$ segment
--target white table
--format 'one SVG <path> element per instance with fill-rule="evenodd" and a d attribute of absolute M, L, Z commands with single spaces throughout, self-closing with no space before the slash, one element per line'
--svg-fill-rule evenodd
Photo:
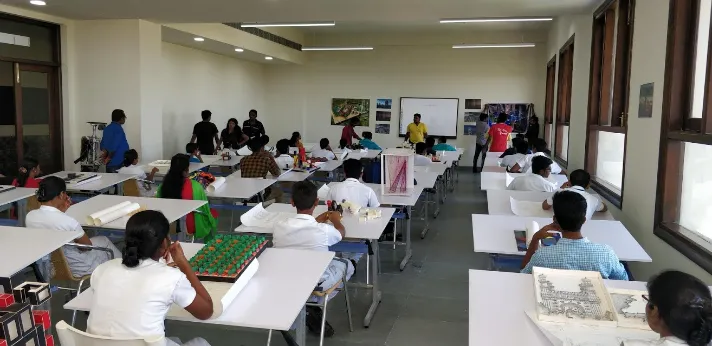
<path fill-rule="evenodd" d="M 416 166 L 414 167 L 414 171 L 419 172 L 424 172 L 437 173 L 439 176 L 444 175 L 448 167 L 447 165 L 443 163 L 434 162 L 429 165 L 425 166 Z"/>
<path fill-rule="evenodd" d="M 500 255 L 525 255 L 525 251 L 518 251 L 514 235 L 514 230 L 525 230 L 525 226 L 534 220 L 542 227 L 551 223 L 553 219 L 547 218 L 521 217 L 517 216 L 488 215 L 472 214 L 474 252 L 479 252 Z M 581 231 L 591 242 L 609 245 L 615 252 L 621 261 L 646 262 L 652 262 L 651 258 L 620 221 L 592 220 L 584 224 Z"/>
<path fill-rule="evenodd" d="M 305 345 L 305 323 L 304 305 L 313 291 L 334 256 L 334 252 L 324 252 L 268 248 L 258 257 L 259 269 L 235 299 L 218 318 L 203 321 L 196 319 L 182 309 L 178 312 L 172 309 L 166 317 L 170 320 L 186 321 L 196 323 L 273 330 L 289 330 L 296 318 L 301 317 L 297 327 L 297 342 L 301 345 Z M 86 311 L 90 311 L 94 291 L 90 288 L 65 305 L 64 309 Z M 182 244 L 186 257 L 190 258 L 201 248 L 203 244 L 191 244 Z"/>
<path fill-rule="evenodd" d="M 486 172 L 483 171 L 481 174 L 481 190 L 507 190 L 506 181 L 506 173 L 502 173 Z M 555 184 L 559 187 L 568 181 L 568 177 L 563 174 L 551 174 L 548 179 L 550 181 Z M 527 173 L 509 173 L 514 179 Z"/>
<path fill-rule="evenodd" d="M 332 172 L 340 167 L 343 163 L 343 161 L 337 160 L 329 160 L 320 165 L 318 171 L 327 172 Z"/>
<path fill-rule="evenodd" d="M 423 213 L 424 217 L 421 219 L 425 221 L 425 226 L 421 234 L 421 239 L 424 239 L 429 230 L 428 209 L 429 204 L 434 203 L 437 207 L 433 214 L 434 219 L 439 215 L 440 209 L 439 204 L 442 185 L 438 183 L 440 182 L 438 173 L 421 171 L 415 171 L 414 176 L 419 185 L 421 185 L 427 189 L 434 189 L 435 191 L 436 197 L 434 202 L 430 200 L 430 193 L 426 193 L 426 199 L 423 204 Z"/>
<path fill-rule="evenodd" d="M 381 151 L 382 150 L 367 150 L 366 152 L 362 152 L 359 150 L 355 150 L 351 152 L 350 152 L 346 158 L 347 159 L 355 159 L 359 160 L 364 159 L 372 160 L 376 158 L 380 155 Z M 340 157 L 342 151 L 338 149 L 333 152 L 338 156 L 336 157 Z"/>
<path fill-rule="evenodd" d="M 114 173 L 84 172 L 62 171 L 51 175 L 66 179 L 70 173 L 83 176 L 80 179 L 86 178 L 93 175 L 99 175 L 101 178 L 97 180 L 78 185 L 71 183 L 67 183 L 67 190 L 71 192 L 77 192 L 86 191 L 98 193 L 106 191 L 110 187 L 115 186 L 117 187 L 119 195 L 123 195 L 123 183 L 131 179 L 136 178 L 136 175 L 131 175 Z"/>
<path fill-rule="evenodd" d="M 226 167 L 233 169 L 240 164 L 241 160 L 247 156 L 238 156 L 234 152 L 229 160 L 223 160 L 221 155 L 202 155 L 203 162 L 209 164 L 209 166 Z"/>
<path fill-rule="evenodd" d="M 189 174 L 194 172 L 210 166 L 210 162 L 204 162 L 200 163 L 194 162 L 189 163 Z M 155 176 L 165 176 L 169 170 L 170 166 L 154 166 L 159 169 Z M 143 166 L 144 170 L 147 174 L 151 172 L 154 167 L 148 164 Z"/>
<path fill-rule="evenodd" d="M 482 172 L 500 173 L 504 173 L 506 172 L 506 168 L 505 167 L 493 166 L 484 166 L 482 170 Z"/>
<path fill-rule="evenodd" d="M 207 196 L 211 198 L 215 198 L 236 199 L 241 200 L 248 199 L 260 193 L 277 182 L 277 179 L 247 178 L 242 178 L 239 172 L 226 177 L 225 183 L 214 192 L 207 192 Z"/>
<path fill-rule="evenodd" d="M 364 326 L 368 327 L 382 298 L 382 293 L 380 289 L 378 277 L 378 264 L 380 261 L 380 256 L 378 240 L 395 212 L 395 208 L 379 208 L 382 213 L 382 217 L 378 219 L 367 221 L 361 221 L 358 216 L 353 215 L 348 212 L 344 212 L 342 222 L 346 230 L 346 238 L 367 240 L 371 242 L 374 253 L 374 257 L 371 261 L 371 268 L 367 267 L 367 282 L 365 288 L 372 288 L 372 303 L 364 319 Z M 275 203 L 267 207 L 267 211 L 276 212 L 292 213 L 296 216 L 296 209 L 292 205 Z M 236 232 L 247 233 L 272 234 L 274 229 L 268 228 L 258 228 L 252 227 L 240 226 L 235 229 Z M 327 211 L 327 206 L 323 205 L 318 205 L 313 214 L 318 215 Z M 368 284 L 369 274 L 369 269 L 373 273 L 372 278 L 372 285 Z"/>
<path fill-rule="evenodd" d="M 499 167 L 502 159 L 498 157 L 503 153 L 490 153 L 488 152 L 485 158 L 484 165 L 484 167 Z"/>
<path fill-rule="evenodd" d="M 511 208 L 510 197 L 522 201 L 528 201 L 541 203 L 548 198 L 552 196 L 556 192 L 542 192 L 524 191 L 502 190 L 487 190 L 488 215 L 504 215 L 515 216 Z M 593 217 L 593 220 L 615 220 L 612 214 L 608 211 L 604 212 L 596 212 Z M 553 217 L 553 209 L 546 210 L 541 209 L 542 216 Z M 602 197 L 596 196 L 600 199 Z"/>
<path fill-rule="evenodd" d="M 551 346 L 552 344 L 529 318 L 524 311 L 535 311 L 535 298 L 533 277 L 529 274 L 512 273 L 489 271 L 469 270 L 469 346 L 487 345 L 510 346 Z M 640 290 L 646 291 L 645 282 L 640 282 L 610 280 L 604 280 L 606 287 Z"/>
<path fill-rule="evenodd" d="M 2 259 L 0 262 L 0 277 L 10 277 L 50 253 L 68 243 L 81 236 L 83 232 L 71 231 L 64 231 L 18 227 L 10 227 L 0 226 L 0 252 Z"/>
<path fill-rule="evenodd" d="M 36 189 L 26 188 L 22 188 L 4 185 L 0 185 L 0 190 L 11 189 L 0 193 L 0 206 L 6 206 L 16 202 L 18 207 L 17 209 L 18 225 L 22 227 L 25 225 L 25 219 L 27 212 L 27 198 L 34 196 L 36 193 Z"/>
<path fill-rule="evenodd" d="M 277 178 L 278 181 L 283 182 L 298 182 L 303 181 L 307 179 L 317 171 L 315 169 L 314 171 L 308 172 L 303 172 L 291 171 L 284 173 Z"/>

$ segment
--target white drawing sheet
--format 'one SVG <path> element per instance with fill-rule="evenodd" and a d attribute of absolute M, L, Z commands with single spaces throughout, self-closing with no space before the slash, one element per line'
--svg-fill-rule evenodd
<path fill-rule="evenodd" d="M 648 293 L 645 291 L 609 288 L 608 291 L 611 297 L 618 319 L 618 325 L 621 327 L 633 328 L 645 330 L 650 330 L 646 317 L 646 309 L 647 303 L 641 296 Z"/>
<path fill-rule="evenodd" d="M 150 166 L 159 167 L 170 167 L 171 160 L 157 160 L 149 164 Z"/>
<path fill-rule="evenodd" d="M 506 172 L 505 173 L 505 188 L 510 186 L 509 185 L 513 182 L 514 178 L 510 173 Z"/>
<path fill-rule="evenodd" d="M 317 192 L 317 197 L 322 201 L 326 201 L 328 198 L 330 190 L 330 188 L 325 183 Z"/>
<path fill-rule="evenodd" d="M 294 214 L 278 212 L 269 212 L 264 208 L 261 202 L 240 217 L 240 220 L 242 224 L 248 227 L 266 228 L 270 229 L 274 228 L 275 224 L 281 221 L 286 220 L 293 216 Z"/>
<path fill-rule="evenodd" d="M 510 201 L 511 209 L 514 214 L 518 216 L 525 217 L 538 217 L 549 218 L 553 216 L 553 212 L 550 210 L 542 210 L 542 202 L 526 201 L 522 200 L 518 200 L 510 196 Z"/>
<path fill-rule="evenodd" d="M 252 152 L 246 145 L 238 150 L 237 151 L 237 155 L 242 156 L 247 156 L 252 154 Z"/>
<path fill-rule="evenodd" d="M 216 177 L 215 181 L 209 185 L 208 184 L 207 191 L 210 192 L 214 192 L 225 184 L 226 180 L 224 177 Z"/>
<path fill-rule="evenodd" d="M 95 226 L 102 226 L 108 223 L 135 212 L 142 208 L 138 203 L 132 202 L 122 202 L 122 203 L 118 205 L 90 215 L 88 218 L 88 224 Z"/>

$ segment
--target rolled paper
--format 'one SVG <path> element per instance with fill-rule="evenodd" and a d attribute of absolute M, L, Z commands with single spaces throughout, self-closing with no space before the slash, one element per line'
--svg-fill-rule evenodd
<path fill-rule="evenodd" d="M 526 242 L 527 248 L 531 242 L 532 239 L 534 234 L 540 230 L 539 226 L 537 222 L 535 221 L 530 221 L 526 226 Z"/>
<path fill-rule="evenodd" d="M 126 201 L 116 205 L 99 211 L 89 215 L 88 218 L 88 224 L 93 225 L 94 225 L 96 220 L 100 217 L 106 214 L 108 214 L 120 209 L 124 208 L 130 205 L 133 202 Z"/>
<path fill-rule="evenodd" d="M 122 208 L 114 211 L 110 213 L 105 214 L 96 219 L 94 223 L 95 226 L 101 226 L 108 223 L 130 214 L 140 209 L 142 207 L 137 203 L 130 203 L 129 205 Z"/>
<path fill-rule="evenodd" d="M 224 177 L 216 177 L 215 181 L 208 186 L 207 189 L 208 192 L 214 192 L 218 189 L 225 184 L 226 180 Z"/>

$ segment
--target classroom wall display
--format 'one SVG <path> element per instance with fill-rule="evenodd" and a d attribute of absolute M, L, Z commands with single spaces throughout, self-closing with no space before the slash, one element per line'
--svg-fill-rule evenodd
<path fill-rule="evenodd" d="M 475 123 L 478 121 L 480 114 L 483 114 L 480 112 L 465 112 L 464 115 L 464 122 L 467 123 Z"/>
<path fill-rule="evenodd" d="M 414 154 L 412 150 L 408 149 L 388 149 L 382 152 L 381 169 L 381 195 L 408 195 L 410 190 L 414 188 Z"/>
<path fill-rule="evenodd" d="M 464 125 L 464 135 L 469 136 L 475 136 L 476 132 L 476 125 Z"/>
<path fill-rule="evenodd" d="M 346 121 L 355 118 L 359 118 L 359 126 L 369 126 L 370 106 L 370 99 L 365 99 L 332 98 L 331 113 L 330 117 L 331 125 L 346 125 Z"/>
<path fill-rule="evenodd" d="M 379 121 L 385 121 L 390 122 L 391 118 L 391 112 L 387 111 L 377 111 L 376 114 L 376 120 Z"/>
<path fill-rule="evenodd" d="M 375 131 L 378 134 L 390 134 L 390 124 L 376 124 Z"/>
<path fill-rule="evenodd" d="M 391 109 L 392 107 L 392 99 L 377 99 L 377 108 L 380 109 Z"/>
<path fill-rule="evenodd" d="M 475 109 L 477 110 L 482 109 L 482 103 L 481 99 L 466 99 L 465 102 L 465 109 Z"/>
<path fill-rule="evenodd" d="M 495 124 L 498 116 L 502 112 L 506 113 L 508 117 L 507 124 L 513 127 L 513 131 L 516 133 L 526 133 L 528 126 L 530 117 L 535 115 L 534 110 L 534 106 L 531 102 L 527 104 L 523 103 L 515 103 L 511 104 L 485 104 L 483 112 L 488 113 L 488 121 L 490 125 Z"/>
<path fill-rule="evenodd" d="M 652 118 L 653 103 L 654 89 L 654 83 L 648 83 L 640 86 L 639 106 L 638 115 L 639 118 Z"/>

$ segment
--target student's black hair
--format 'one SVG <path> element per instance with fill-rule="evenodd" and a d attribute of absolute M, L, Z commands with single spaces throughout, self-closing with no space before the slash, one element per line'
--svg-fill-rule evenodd
<path fill-rule="evenodd" d="M 301 136 L 299 132 L 293 132 L 291 137 L 290 140 L 290 146 L 292 143 L 295 147 L 297 142 L 301 137 Z"/>
<path fill-rule="evenodd" d="M 187 144 L 186 145 L 186 149 L 185 149 L 187 154 L 191 155 L 199 149 L 198 144 L 196 143 L 189 143 Z"/>
<path fill-rule="evenodd" d="M 17 179 L 17 187 L 24 187 L 29 177 L 30 171 L 39 166 L 39 162 L 33 158 L 29 157 L 25 157 L 19 169 Z"/>
<path fill-rule="evenodd" d="M 479 118 L 480 121 L 486 121 L 488 118 L 488 114 L 486 113 L 480 113 Z"/>
<path fill-rule="evenodd" d="M 292 188 L 292 200 L 294 204 L 298 211 L 307 210 L 312 208 L 317 200 L 317 187 L 312 183 L 308 181 L 301 181 L 295 183 Z"/>
<path fill-rule="evenodd" d="M 427 148 L 426 144 L 422 142 L 420 142 L 416 144 L 415 148 L 416 154 L 424 154 Z"/>
<path fill-rule="evenodd" d="M 417 119 L 422 119 L 422 118 L 421 114 L 417 113 L 415 113 L 414 116 L 415 117 L 419 118 Z"/>
<path fill-rule="evenodd" d="M 517 145 L 520 142 L 525 142 L 524 139 L 516 137 L 514 138 L 512 138 L 512 145 L 515 149 Z"/>
<path fill-rule="evenodd" d="M 170 225 L 166 217 L 160 211 L 150 210 L 146 210 L 137 213 L 129 218 L 126 225 L 125 238 L 125 242 L 126 246 L 123 252 L 122 260 L 122 264 L 130 268 L 134 268 L 140 264 L 140 261 L 149 258 L 153 258 L 166 240 L 170 241 L 168 237 Z"/>
<path fill-rule="evenodd" d="M 537 174 L 538 174 L 543 170 L 547 169 L 552 163 L 553 165 L 553 161 L 547 157 L 543 156 L 534 156 L 532 159 L 532 173 Z"/>
<path fill-rule="evenodd" d="M 111 115 L 112 121 L 113 122 L 119 122 L 124 118 L 126 118 L 125 112 L 121 109 L 117 109 L 113 110 Z"/>
<path fill-rule="evenodd" d="M 229 126 L 230 122 L 232 122 L 236 125 L 235 126 L 234 130 L 237 130 L 239 128 L 239 124 L 237 119 L 235 118 L 231 118 L 227 121 L 226 126 L 226 128 L 225 129 L 229 131 Z"/>
<path fill-rule="evenodd" d="M 339 142 L 339 148 L 342 149 L 343 149 L 347 147 L 347 140 L 343 138 L 341 138 Z"/>
<path fill-rule="evenodd" d="M 62 192 L 66 192 L 66 184 L 64 180 L 58 177 L 54 176 L 48 176 L 39 183 L 39 187 L 36 193 L 38 202 L 43 203 L 48 202 L 59 196 Z"/>
<path fill-rule="evenodd" d="M 447 138 L 444 136 L 440 136 L 438 139 L 439 143 L 445 143 L 447 142 Z"/>
<path fill-rule="evenodd" d="M 541 152 L 550 155 L 550 149 L 549 151 L 547 142 L 543 139 L 538 138 L 534 140 L 532 144 L 532 148 L 537 152 Z"/>
<path fill-rule="evenodd" d="M 513 143 L 515 148 L 516 152 L 520 154 L 527 154 L 529 147 L 526 141 L 522 140 L 518 140 L 520 141 L 516 141 L 516 143 Z"/>
<path fill-rule="evenodd" d="M 554 218 L 564 232 L 576 232 L 580 231 L 582 226 L 586 220 L 587 203 L 585 198 L 581 194 L 571 191 L 562 191 L 554 194 L 553 199 Z"/>
<path fill-rule="evenodd" d="M 502 112 L 497 117 L 497 123 L 505 123 L 507 121 L 508 117 L 508 115 L 506 113 Z"/>
<path fill-rule="evenodd" d="M 590 174 L 584 170 L 580 169 L 576 169 L 578 170 L 575 170 L 569 174 L 569 179 L 570 183 L 574 186 L 579 186 L 585 188 L 589 186 L 591 178 Z"/>
<path fill-rule="evenodd" d="M 177 154 L 172 157 L 169 170 L 166 175 L 160 188 L 162 198 L 171 199 L 182 199 L 182 192 L 184 181 L 187 179 L 185 175 L 189 167 L 189 156 L 185 154 Z"/>
<path fill-rule="evenodd" d="M 362 133 L 362 137 L 366 139 L 372 140 L 373 134 L 369 131 L 365 131 Z"/>
<path fill-rule="evenodd" d="M 211 111 L 207 110 L 203 110 L 201 113 L 201 118 L 205 121 L 210 120 L 212 113 Z"/>
<path fill-rule="evenodd" d="M 425 139 L 426 149 L 434 147 L 435 143 L 435 138 L 433 137 L 428 137 Z"/>
<path fill-rule="evenodd" d="M 138 154 L 136 150 L 134 149 L 130 149 L 124 153 L 124 158 L 123 165 L 124 167 L 128 167 L 132 165 L 134 161 L 138 159 Z"/>
<path fill-rule="evenodd" d="M 276 144 L 276 148 L 277 152 L 281 155 L 285 155 L 289 154 L 289 140 L 285 139 L 280 139 Z"/>
<path fill-rule="evenodd" d="M 249 112 L 248 116 L 252 116 L 254 114 L 256 117 L 257 115 L 257 111 L 255 109 L 251 109 Z"/>
<path fill-rule="evenodd" d="M 320 147 L 321 149 L 325 149 L 329 146 L 329 142 L 328 138 L 322 138 L 320 141 Z"/>
<path fill-rule="evenodd" d="M 258 135 L 258 136 L 251 138 L 247 143 L 248 148 L 253 152 L 257 152 L 258 151 L 266 145 L 269 141 L 269 137 L 267 136 L 262 136 Z"/>
<path fill-rule="evenodd" d="M 665 271 L 651 279 L 647 284 L 649 295 L 648 309 L 658 309 L 658 314 L 672 335 L 682 340 L 691 346 L 704 346 L 709 344 L 712 339 L 712 299 L 708 287 L 698 279 L 686 273 L 678 271 Z"/>
<path fill-rule="evenodd" d="M 343 167 L 346 178 L 360 179 L 363 171 L 363 166 L 360 160 L 354 159 L 348 159 L 343 162 Z"/>

